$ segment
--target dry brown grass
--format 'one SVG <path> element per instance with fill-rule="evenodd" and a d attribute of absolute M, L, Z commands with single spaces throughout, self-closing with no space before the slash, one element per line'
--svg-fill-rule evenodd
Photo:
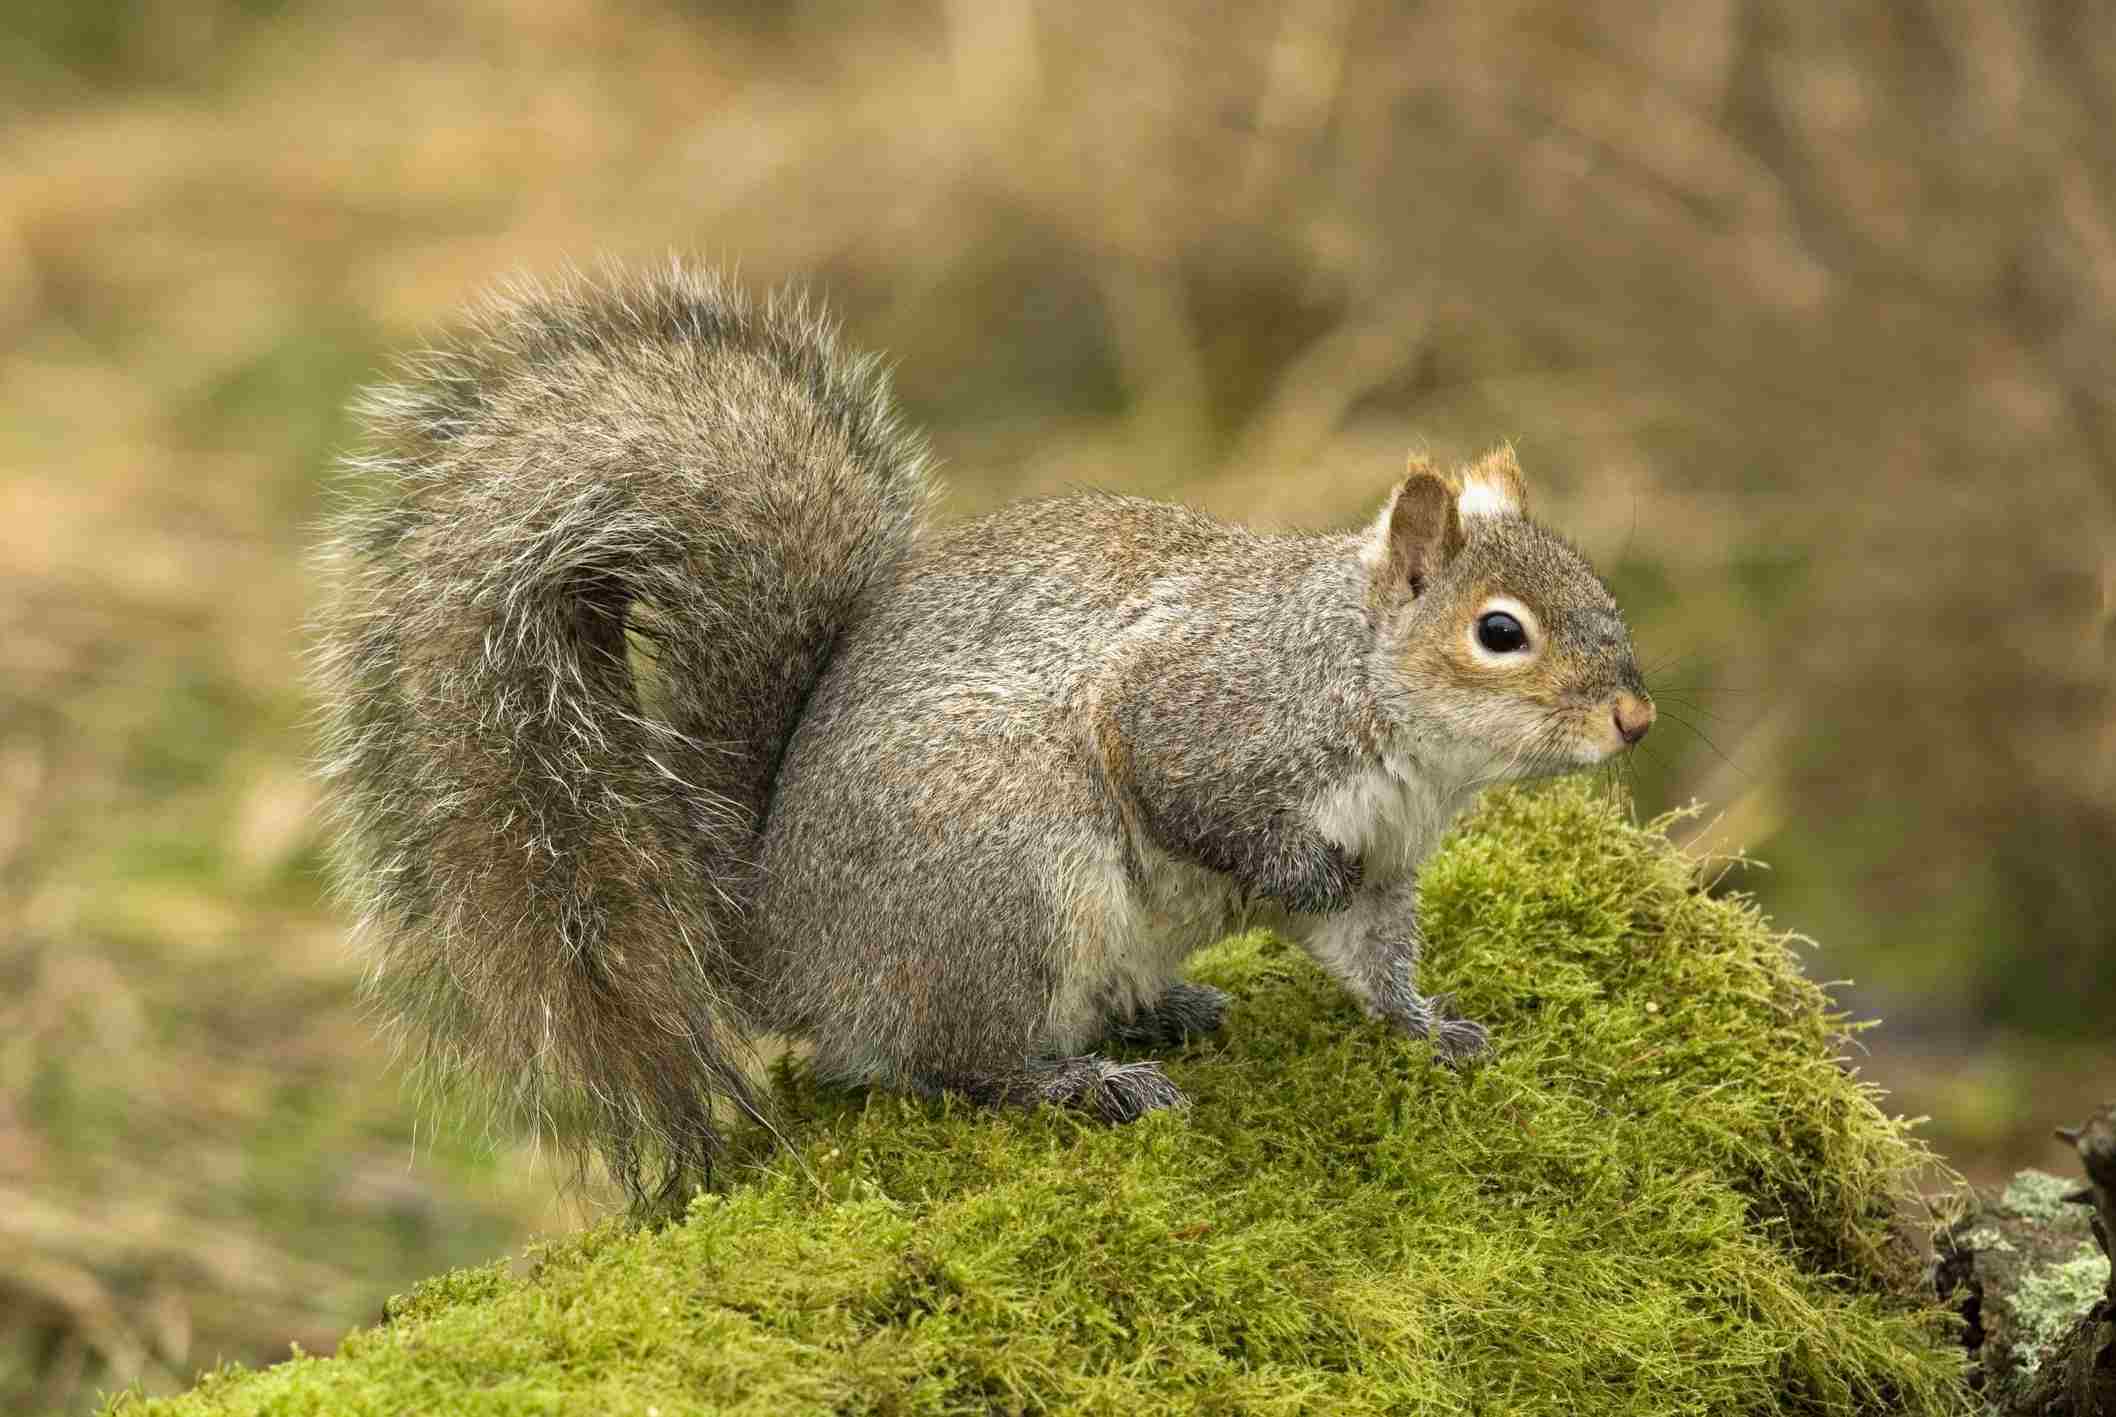
<path fill-rule="evenodd" d="M 805 278 L 899 362 L 903 392 L 948 459 L 958 508 L 1076 481 L 1176 494 L 1252 519 L 1325 522 L 1361 509 L 1415 443 L 1458 454 L 1513 438 L 1550 514 L 1615 574 L 1674 709 L 1714 741 L 1656 734 L 1642 790 L 1715 803 L 1713 845 L 1743 843 L 1779 868 L 1753 882 L 1895 1021 L 1869 1040 L 1909 1106 L 1976 1118 L 1938 1141 L 2010 1161 L 2043 1126 L 2035 1095 L 2105 1070 L 2116 881 L 2116 385 L 2116 30 L 2092 4 L 1819 7 L 1792 2 L 1398 5 L 1365 0 L 1135 6 L 995 0 L 779 7 L 569 3 L 284 8 L 178 0 L 31 8 L 0 24 L 0 216 L 0 1280 L 0 1394 L 73 1405 L 78 1385 L 179 1374 L 216 1354 L 314 1341 L 448 1257 L 497 1249 L 548 1206 L 538 1182 L 455 1151 L 408 1169 L 408 1116 L 353 1010 L 333 919 L 318 905 L 295 648 L 306 591 L 298 556 L 348 387 L 502 271 L 679 249 L 736 262 L 754 284 Z M 2044 1072 L 2033 1039 L 2071 1035 L 2072 1061 Z"/>

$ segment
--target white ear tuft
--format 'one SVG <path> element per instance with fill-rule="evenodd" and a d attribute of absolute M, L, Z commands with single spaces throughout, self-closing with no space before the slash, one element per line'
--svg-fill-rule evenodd
<path fill-rule="evenodd" d="M 1493 482 L 1476 479 L 1467 480 L 1458 501 L 1459 514 L 1466 519 L 1518 514 L 1520 508 L 1508 496 L 1504 488 Z"/>
<path fill-rule="evenodd" d="M 1458 514 L 1465 519 L 1525 515 L 1525 485 L 1511 447 L 1502 446 L 1462 473 L 1462 487 L 1457 503 Z"/>

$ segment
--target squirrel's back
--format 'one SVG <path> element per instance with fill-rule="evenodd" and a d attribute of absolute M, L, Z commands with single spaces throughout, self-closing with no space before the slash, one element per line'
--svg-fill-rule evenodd
<path fill-rule="evenodd" d="M 636 1192 L 704 1170 L 716 1145 L 712 1093 L 755 1109 L 739 1050 L 747 1013 L 733 947 L 775 770 L 803 705 L 866 589 L 907 554 L 931 494 L 924 445 L 897 423 L 878 364 L 839 352 L 833 331 L 797 299 L 753 306 L 715 276 L 675 267 L 651 277 L 609 276 L 511 292 L 482 309 L 466 335 L 407 364 L 404 381 L 364 400 L 371 446 L 347 462 L 349 487 L 323 555 L 329 593 L 316 660 L 340 836 L 337 880 L 359 916 L 378 993 L 437 1079 L 481 1072 L 526 1113 L 589 1134 Z"/>

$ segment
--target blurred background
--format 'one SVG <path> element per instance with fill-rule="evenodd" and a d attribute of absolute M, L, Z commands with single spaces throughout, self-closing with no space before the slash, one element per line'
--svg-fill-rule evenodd
<path fill-rule="evenodd" d="M 310 587 L 301 561 L 353 391 L 503 273 L 682 251 L 736 266 L 752 287 L 802 279 L 898 364 L 901 395 L 946 458 L 953 514 L 1080 482 L 1173 496 L 1260 522 L 1317 527 L 1362 516 L 1416 446 L 1453 458 L 1513 440 L 1544 512 L 1611 574 L 1665 708 L 1633 776 L 1642 814 L 1696 799 L 1695 847 L 1770 862 L 1728 878 L 1817 942 L 1808 962 L 1872 1028 L 1857 1064 L 1970 1176 L 2065 1162 L 2047 1132 L 2116 1086 L 2116 88 L 2116 23 L 2091 0 L 1650 3 L 992 0 L 703 4 L 534 0 L 340 6 L 309 0 L 14 0 L 0 26 L 0 1408 L 75 1412 L 117 1384 L 175 1385 L 214 1361 L 319 1349 L 422 1276 L 582 1220 L 524 1146 L 421 1124 L 358 1005 L 339 922 L 323 902 L 298 647 Z"/>

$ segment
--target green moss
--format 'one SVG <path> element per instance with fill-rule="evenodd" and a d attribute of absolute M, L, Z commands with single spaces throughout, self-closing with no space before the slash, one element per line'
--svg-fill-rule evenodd
<path fill-rule="evenodd" d="M 1238 996 L 1226 1033 L 1170 1061 L 1196 1108 L 1109 1130 L 1057 1111 L 992 1116 L 950 1103 L 820 1093 L 794 1070 L 781 1074 L 794 1151 L 693 1202 L 683 1222 L 655 1233 L 608 1225 L 551 1248 L 522 1279 L 494 1266 L 430 1283 L 330 1359 L 303 1358 L 134 1410 L 164 1414 L 622 1411 L 770 1413 L 1167 1412 L 1697 1413 L 1958 1411 L 1960 1357 L 1949 1321 L 1922 1299 L 1889 1219 L 1923 1153 L 1835 1060 L 1842 1024 L 1751 905 L 1698 892 L 1690 866 L 1656 830 L 1630 825 L 1621 806 L 1573 785 L 1492 799 L 1428 869 L 1429 981 L 1495 1028 L 1498 1060 L 1464 1077 L 1360 1014 L 1295 950 L 1265 935 L 1228 941 L 1199 958 L 1194 972 Z"/>

